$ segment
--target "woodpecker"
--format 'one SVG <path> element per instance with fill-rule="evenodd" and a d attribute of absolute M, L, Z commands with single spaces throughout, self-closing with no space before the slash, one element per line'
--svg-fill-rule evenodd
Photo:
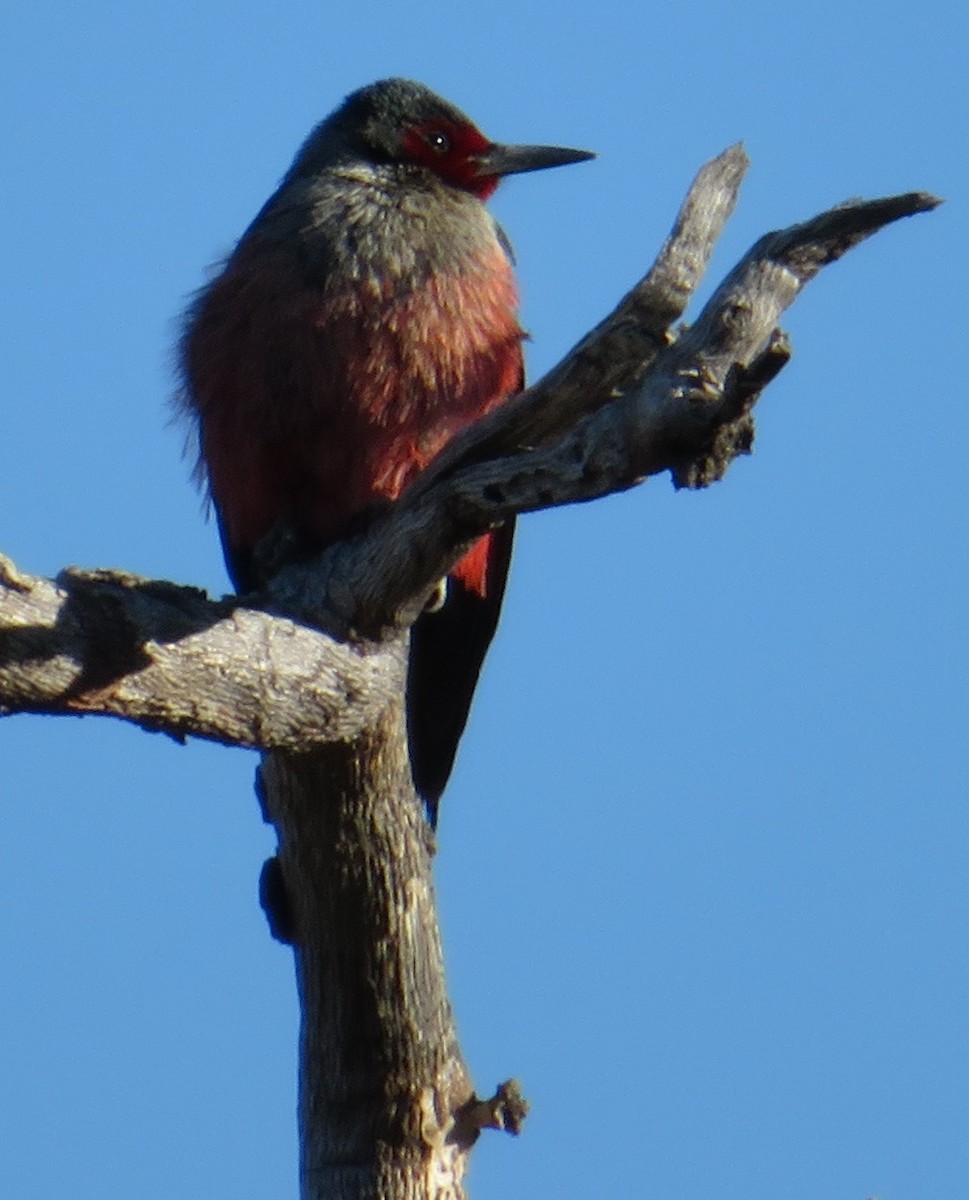
<path fill-rule="evenodd" d="M 215 278 L 197 294 L 186 315 L 180 347 L 180 405 L 197 428 L 200 472 L 214 505 L 229 575 L 241 593 L 261 586 L 255 547 L 270 531 L 284 527 L 307 552 L 321 549 L 361 527 L 368 515 L 395 499 L 454 435 L 523 387 L 522 331 L 509 242 L 484 206 L 503 176 L 587 160 L 594 155 L 577 149 L 492 143 L 461 111 L 419 83 L 395 77 L 356 91 L 309 134 L 279 186 L 247 229 Z M 511 552 L 514 525 L 510 522 L 480 539 L 454 567 L 434 606 L 421 616 L 412 631 L 407 690 L 408 738 L 414 782 L 433 823 L 465 723 L 479 672 L 497 623 Z"/>

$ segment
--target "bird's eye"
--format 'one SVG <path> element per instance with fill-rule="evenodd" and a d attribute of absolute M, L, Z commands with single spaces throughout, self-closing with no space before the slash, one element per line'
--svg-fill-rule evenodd
<path fill-rule="evenodd" d="M 425 143 L 438 155 L 443 155 L 449 152 L 451 148 L 451 140 L 447 134 L 439 130 L 431 130 L 423 135 Z"/>

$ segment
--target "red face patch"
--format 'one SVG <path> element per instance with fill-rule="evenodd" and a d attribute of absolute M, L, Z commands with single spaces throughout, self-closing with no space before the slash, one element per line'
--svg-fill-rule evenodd
<path fill-rule="evenodd" d="M 476 158 L 489 148 L 490 143 L 476 127 L 443 120 L 411 127 L 405 133 L 403 141 L 403 153 L 414 163 L 428 168 L 446 182 L 470 192 L 484 201 L 495 191 L 499 181 L 498 176 L 480 175 Z"/>

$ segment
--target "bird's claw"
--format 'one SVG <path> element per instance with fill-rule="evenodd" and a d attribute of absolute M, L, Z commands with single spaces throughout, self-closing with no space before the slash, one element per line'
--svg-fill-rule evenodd
<path fill-rule="evenodd" d="M 674 390 L 676 399 L 699 403 L 709 403 L 720 399 L 722 395 L 722 384 L 708 367 L 702 365 L 698 367 L 683 367 L 677 373 L 678 379 L 682 381 Z"/>

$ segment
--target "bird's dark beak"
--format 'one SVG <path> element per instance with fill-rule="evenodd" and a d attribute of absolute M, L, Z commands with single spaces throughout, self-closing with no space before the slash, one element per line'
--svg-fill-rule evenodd
<path fill-rule="evenodd" d="M 594 152 L 568 148 L 545 146 L 492 144 L 485 151 L 473 157 L 478 177 L 496 177 L 571 164 L 595 158 Z"/>

